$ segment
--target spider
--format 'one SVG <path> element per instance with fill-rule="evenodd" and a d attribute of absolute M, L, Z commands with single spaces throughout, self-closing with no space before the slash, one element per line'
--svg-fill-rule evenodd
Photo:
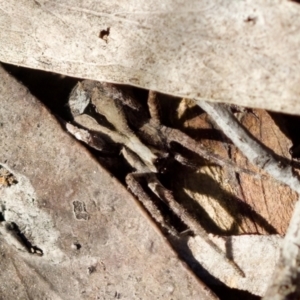
<path fill-rule="evenodd" d="M 164 171 L 165 166 L 162 162 L 172 159 L 189 166 L 193 164 L 188 159 L 179 153 L 173 151 L 172 143 L 176 143 L 209 160 L 221 166 L 229 166 L 237 172 L 243 172 L 256 176 L 253 172 L 239 167 L 230 161 L 220 157 L 204 148 L 200 143 L 179 130 L 161 124 L 159 106 L 156 92 L 150 91 L 147 99 L 148 112 L 144 111 L 142 105 L 127 91 L 114 84 L 85 80 L 76 85 L 71 93 L 68 104 L 74 123 L 65 125 L 69 132 L 96 150 L 105 151 L 114 145 L 119 145 L 122 155 L 128 163 L 135 171 L 127 174 L 125 180 L 128 188 L 143 205 L 162 230 L 172 237 L 179 238 L 180 234 L 166 219 L 152 198 L 157 197 L 196 235 L 201 236 L 223 259 L 229 263 L 240 276 L 244 276 L 243 272 L 235 262 L 227 257 L 210 239 L 204 228 L 193 218 L 191 214 L 176 201 L 171 191 L 165 188 L 157 176 Z M 147 194 L 141 183 L 142 178 L 146 183 L 152 195 Z"/>

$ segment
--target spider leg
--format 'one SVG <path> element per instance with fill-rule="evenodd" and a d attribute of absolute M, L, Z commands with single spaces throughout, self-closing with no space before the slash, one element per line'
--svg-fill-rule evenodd
<path fill-rule="evenodd" d="M 215 163 L 220 166 L 226 166 L 231 168 L 235 171 L 239 173 L 244 173 L 255 177 L 259 179 L 264 178 L 265 176 L 249 170 L 245 168 L 240 167 L 231 161 L 216 154 L 202 146 L 201 143 L 188 136 L 188 135 L 179 130 L 168 127 L 161 125 L 160 130 L 164 136 L 168 144 L 175 142 L 181 145 L 202 157 Z M 177 156 L 180 158 L 182 157 Z"/>
<path fill-rule="evenodd" d="M 143 205 L 147 210 L 154 220 L 159 224 L 170 234 L 175 237 L 177 237 L 178 233 L 171 225 L 167 224 L 164 217 L 151 198 L 147 194 L 139 182 L 140 179 L 143 178 L 147 179 L 147 178 L 155 176 L 149 169 L 136 153 L 132 152 L 129 148 L 123 147 L 121 151 L 122 154 L 126 160 L 132 167 L 137 170 L 137 172 L 131 173 L 126 176 L 125 180 L 128 188 L 137 198 Z"/>
<path fill-rule="evenodd" d="M 155 220 L 173 236 L 177 236 L 175 229 L 169 226 L 165 221 L 163 216 L 151 199 L 145 192 L 137 180 L 142 177 L 146 179 L 149 187 L 153 193 L 167 205 L 196 235 L 198 235 L 214 249 L 223 259 L 229 263 L 240 276 L 245 277 L 245 275 L 236 263 L 228 258 L 224 252 L 214 243 L 209 238 L 207 233 L 203 227 L 175 200 L 171 192 L 162 185 L 158 179 L 155 173 L 151 173 L 145 164 L 141 161 L 137 155 L 124 147 L 122 153 L 131 166 L 138 170 L 139 172 L 127 175 L 126 182 L 129 188 L 138 199 L 142 202 L 144 206 Z"/>
<path fill-rule="evenodd" d="M 151 180 L 148 185 L 151 190 L 164 202 L 168 204 L 169 208 L 197 235 L 199 236 L 208 244 L 214 249 L 214 251 L 221 255 L 224 260 L 231 265 L 234 269 L 240 276 L 245 277 L 244 273 L 241 269 L 233 260 L 229 259 L 223 251 L 211 240 L 209 238 L 208 234 L 204 228 L 195 220 L 193 216 L 178 203 L 174 198 L 172 192 L 167 189 L 160 183 L 156 177 L 151 176 Z"/>
<path fill-rule="evenodd" d="M 174 159 L 183 165 L 189 167 L 193 169 L 195 169 L 199 168 L 199 164 L 195 162 L 194 162 L 191 160 L 178 153 L 175 153 L 174 155 Z"/>
<path fill-rule="evenodd" d="M 153 219 L 164 229 L 171 235 L 174 237 L 178 237 L 178 232 L 171 225 L 167 224 L 164 217 L 160 211 L 153 202 L 153 201 L 145 191 L 141 185 L 138 180 L 140 177 L 144 177 L 146 175 L 143 173 L 131 173 L 127 175 L 125 180 L 129 190 L 133 193 L 146 209 Z"/>
<path fill-rule="evenodd" d="M 141 134 L 149 132 L 151 137 L 151 133 L 156 132 L 156 136 L 161 136 L 165 143 L 169 145 L 173 142 L 177 143 L 208 160 L 213 162 L 220 166 L 225 166 L 229 167 L 233 169 L 239 173 L 245 173 L 260 179 L 265 177 L 264 175 L 260 175 L 255 172 L 249 170 L 238 166 L 234 163 L 228 159 L 222 157 L 216 154 L 202 146 L 201 143 L 193 139 L 183 132 L 177 129 L 175 129 L 162 125 L 160 121 L 160 109 L 159 102 L 157 97 L 157 93 L 153 91 L 149 91 L 148 100 L 148 108 L 152 119 L 140 129 Z M 175 155 L 175 159 L 184 164 L 193 167 L 193 163 L 192 163 L 187 159 L 180 155 Z"/>
<path fill-rule="evenodd" d="M 63 124 L 68 132 L 73 135 L 76 139 L 81 141 L 93 148 L 99 151 L 103 151 L 106 149 L 107 145 L 103 139 L 98 135 L 95 137 L 87 130 L 78 127 L 70 123 L 64 122 L 64 124 Z"/>
<path fill-rule="evenodd" d="M 160 114 L 159 104 L 157 98 L 157 93 L 154 91 L 150 90 L 148 96 L 147 102 L 149 111 L 151 117 L 151 121 L 155 124 L 157 124 L 157 125 L 161 123 Z"/>

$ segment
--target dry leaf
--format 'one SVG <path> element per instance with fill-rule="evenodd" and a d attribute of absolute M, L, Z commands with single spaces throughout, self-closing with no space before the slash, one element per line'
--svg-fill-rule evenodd
<path fill-rule="evenodd" d="M 250 175 L 242 172 L 237 174 L 230 166 L 222 167 L 206 162 L 194 172 L 175 172 L 177 182 L 174 186 L 182 202 L 186 204 L 191 210 L 196 212 L 197 218 L 211 232 L 218 234 L 243 234 L 247 233 L 272 234 L 285 234 L 295 204 L 297 200 L 297 194 L 288 187 L 265 175 L 252 165 L 246 159 L 226 137 L 216 131 L 206 113 L 185 120 L 183 125 L 209 149 L 227 159 L 235 161 L 238 166 L 251 171 L 259 176 Z M 288 149 L 293 145 L 273 119 L 265 110 L 251 110 L 240 113 L 240 121 L 257 139 L 278 155 L 287 159 L 291 159 Z M 190 105 L 188 100 L 182 100 L 181 109 Z"/>
<path fill-rule="evenodd" d="M 240 181 L 240 192 L 239 197 L 253 209 L 265 223 L 265 228 L 259 223 L 254 221 L 256 227 L 251 229 L 247 225 L 248 229 L 247 232 L 260 233 L 274 233 L 274 229 L 279 234 L 284 235 L 288 227 L 295 204 L 298 198 L 297 193 L 293 191 L 288 187 L 271 178 L 263 179 L 259 181 L 244 174 L 241 174 L 239 179 Z M 249 130 L 255 138 L 262 142 L 268 148 L 279 156 L 285 159 L 291 160 L 292 158 L 289 152 L 292 143 L 282 130 L 284 130 L 284 125 L 280 120 L 280 116 L 277 116 L 277 120 L 265 111 L 261 110 L 254 110 L 251 112 L 245 113 L 240 119 L 241 124 Z M 236 150 L 231 153 L 237 164 L 250 168 L 252 167 L 243 156 Z M 255 220 L 254 215 L 251 220 Z M 270 225 L 269 230 L 267 224 Z"/>
<path fill-rule="evenodd" d="M 224 238 L 211 236 L 210 238 L 223 250 L 233 257 L 237 264 L 242 268 L 246 275 L 244 278 L 235 276 L 233 270 L 224 261 L 220 261 L 216 256 L 211 255 L 212 249 L 198 237 L 192 238 L 189 239 L 189 246 L 196 259 L 214 276 L 232 288 L 248 291 L 255 295 L 264 296 L 268 286 L 271 281 L 276 265 L 279 259 L 280 249 L 282 241 L 281 237 L 277 235 L 262 236 L 258 235 L 246 235 L 242 236 L 233 236 Z"/>
<path fill-rule="evenodd" d="M 265 1 L 261 0 L 241 1 L 182 1 L 176 0 L 152 1 L 102 1 L 82 2 L 74 0 L 61 1 L 45 0 L 33 1 L 25 0 L 19 1 L 13 0 L 0 2 L 0 44 L 0 60 L 9 63 L 84 78 L 130 84 L 170 94 L 192 98 L 212 100 L 296 114 L 300 114 L 299 93 L 299 83 L 300 77 L 298 52 L 300 40 L 299 26 L 300 7 L 297 1 Z"/>

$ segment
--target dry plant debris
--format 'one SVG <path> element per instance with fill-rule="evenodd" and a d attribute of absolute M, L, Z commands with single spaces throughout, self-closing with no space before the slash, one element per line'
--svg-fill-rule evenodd
<path fill-rule="evenodd" d="M 186 112 L 196 106 L 192 101 L 183 99 L 178 103 L 177 116 L 177 129 L 162 124 L 160 108 L 156 99 L 160 96 L 150 91 L 148 98 L 148 110 L 129 93 L 122 92 L 122 88 L 115 85 L 90 81 L 82 81 L 72 92 L 69 103 L 76 126 L 69 124 L 65 124 L 69 131 L 83 133 L 81 140 L 98 150 L 104 150 L 106 145 L 112 148 L 111 141 L 118 144 L 125 160 L 136 172 L 127 174 L 126 181 L 128 187 L 143 204 L 154 219 L 162 226 L 166 234 L 180 239 L 180 232 L 161 211 L 161 205 L 152 201 L 154 197 L 162 200 L 162 206 L 167 205 L 196 236 L 201 236 L 226 262 L 231 264 L 239 275 L 245 276 L 243 271 L 234 261 L 234 257 L 228 258 L 209 237 L 206 228 L 219 235 L 226 234 L 257 233 L 266 234 L 285 233 L 297 196 L 287 185 L 278 182 L 259 168 L 249 162 L 226 137 L 219 133 L 222 143 L 212 141 L 208 135 L 206 141 L 198 140 L 183 132 L 193 132 L 204 130 L 216 132 L 213 120 L 209 121 L 202 113 L 190 120 L 184 116 Z M 260 110 L 240 110 L 236 106 L 233 110 L 241 123 L 246 127 L 260 140 L 286 162 L 289 158 L 289 150 L 291 143 L 281 131 L 269 114 Z M 163 177 L 161 161 L 168 161 L 168 167 L 163 171 L 172 175 L 172 181 L 168 191 L 160 182 L 156 174 Z M 279 164 L 275 157 L 275 171 L 290 171 L 293 189 L 297 183 L 297 178 L 290 166 L 283 168 L 283 163 Z M 265 166 L 270 162 L 271 155 L 262 148 L 268 159 L 263 163 L 258 159 L 251 159 L 268 170 Z M 233 288 L 247 289 L 247 284 L 231 280 Z M 199 164 L 199 156 L 203 157 L 209 164 Z M 269 195 L 276 190 L 276 198 Z M 276 214 L 282 214 L 283 218 L 275 218 Z M 264 289 L 256 289 L 262 295 Z M 286 176 L 283 183 L 288 183 Z M 146 185 L 151 194 L 145 190 Z M 225 107 L 225 112 L 230 109 Z M 254 288 L 248 288 L 253 292 Z M 185 201 L 190 197 L 190 201 Z"/>
<path fill-rule="evenodd" d="M 50 71 L 75 77 L 133 85 L 174 95 L 184 97 L 223 102 L 296 114 L 300 112 L 299 98 L 300 58 L 295 54 L 299 46 L 300 7 L 298 1 L 266 1 L 260 0 L 238 1 L 215 0 L 207 1 L 191 0 L 187 1 L 175 0 L 140 0 L 136 2 L 128 0 L 116 1 L 109 0 L 85 2 L 70 0 L 62 2 L 51 0 L 12 0 L 0 2 L 0 17 L 2 29 L 0 33 L 0 61 L 34 69 Z"/>
<path fill-rule="evenodd" d="M 284 184 L 275 180 L 266 172 L 250 163 L 231 141 L 221 131 L 217 124 L 218 120 L 214 120 L 200 110 L 194 101 L 186 99 L 175 99 L 153 92 L 149 93 L 148 102 L 131 94 L 137 91 L 114 85 L 83 80 L 74 91 L 80 102 L 70 101 L 76 123 L 63 123 L 75 136 L 101 152 L 98 158 L 110 171 L 124 170 L 123 174 L 117 175 L 143 202 L 172 244 L 180 252 L 185 242 L 194 240 L 200 245 L 198 235 L 213 247 L 207 260 L 200 260 L 199 249 L 192 241 L 187 243 L 191 253 L 213 274 L 227 285 L 234 288 L 247 290 L 258 295 L 264 295 L 265 285 L 259 285 L 259 281 L 254 281 L 256 275 L 239 256 L 241 252 L 236 246 L 238 239 L 228 237 L 234 244 L 226 243 L 225 250 L 219 240 L 207 233 L 212 233 L 218 236 L 257 233 L 266 235 L 276 233 L 284 235 L 298 195 Z M 298 163 L 290 161 L 289 148 L 293 145 L 283 132 L 284 126 L 266 111 L 223 106 L 220 110 L 233 115 L 266 147 L 273 150 L 273 158 L 280 158 L 281 164 L 275 165 L 281 172 Z M 86 203 L 74 198 L 71 204 L 76 219 L 88 222 L 91 218 L 91 214 Z M 217 266 L 217 271 L 209 266 L 209 261 L 215 262 L 218 257 L 223 258 L 226 267 Z M 41 246 L 40 242 L 36 243 L 36 238 L 26 234 L 31 244 Z M 266 274 L 271 274 L 274 265 L 265 266 Z M 190 256 L 182 251 L 181 256 L 189 262 Z M 73 249 L 81 249 L 80 244 L 75 240 Z M 98 269 L 93 263 L 88 270 Z M 24 228 L 20 227 L 15 233 L 23 232 Z M 296 169 L 291 172 L 297 178 Z M 250 244 L 254 237 L 248 236 Z M 259 256 L 252 257 L 259 262 Z M 259 241 L 263 243 L 263 236 Z"/>

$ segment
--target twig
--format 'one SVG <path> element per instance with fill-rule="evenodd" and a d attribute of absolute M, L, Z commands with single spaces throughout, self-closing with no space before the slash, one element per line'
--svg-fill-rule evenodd
<path fill-rule="evenodd" d="M 216 104 L 198 100 L 197 103 L 200 107 L 208 113 L 228 138 L 230 138 L 232 141 L 249 160 L 252 163 L 265 171 L 277 180 L 287 185 L 292 189 L 300 194 L 300 183 L 297 177 L 293 172 L 291 166 L 285 165 L 272 154 L 261 144 L 242 126 L 228 109 L 228 108 L 221 104 Z"/>

